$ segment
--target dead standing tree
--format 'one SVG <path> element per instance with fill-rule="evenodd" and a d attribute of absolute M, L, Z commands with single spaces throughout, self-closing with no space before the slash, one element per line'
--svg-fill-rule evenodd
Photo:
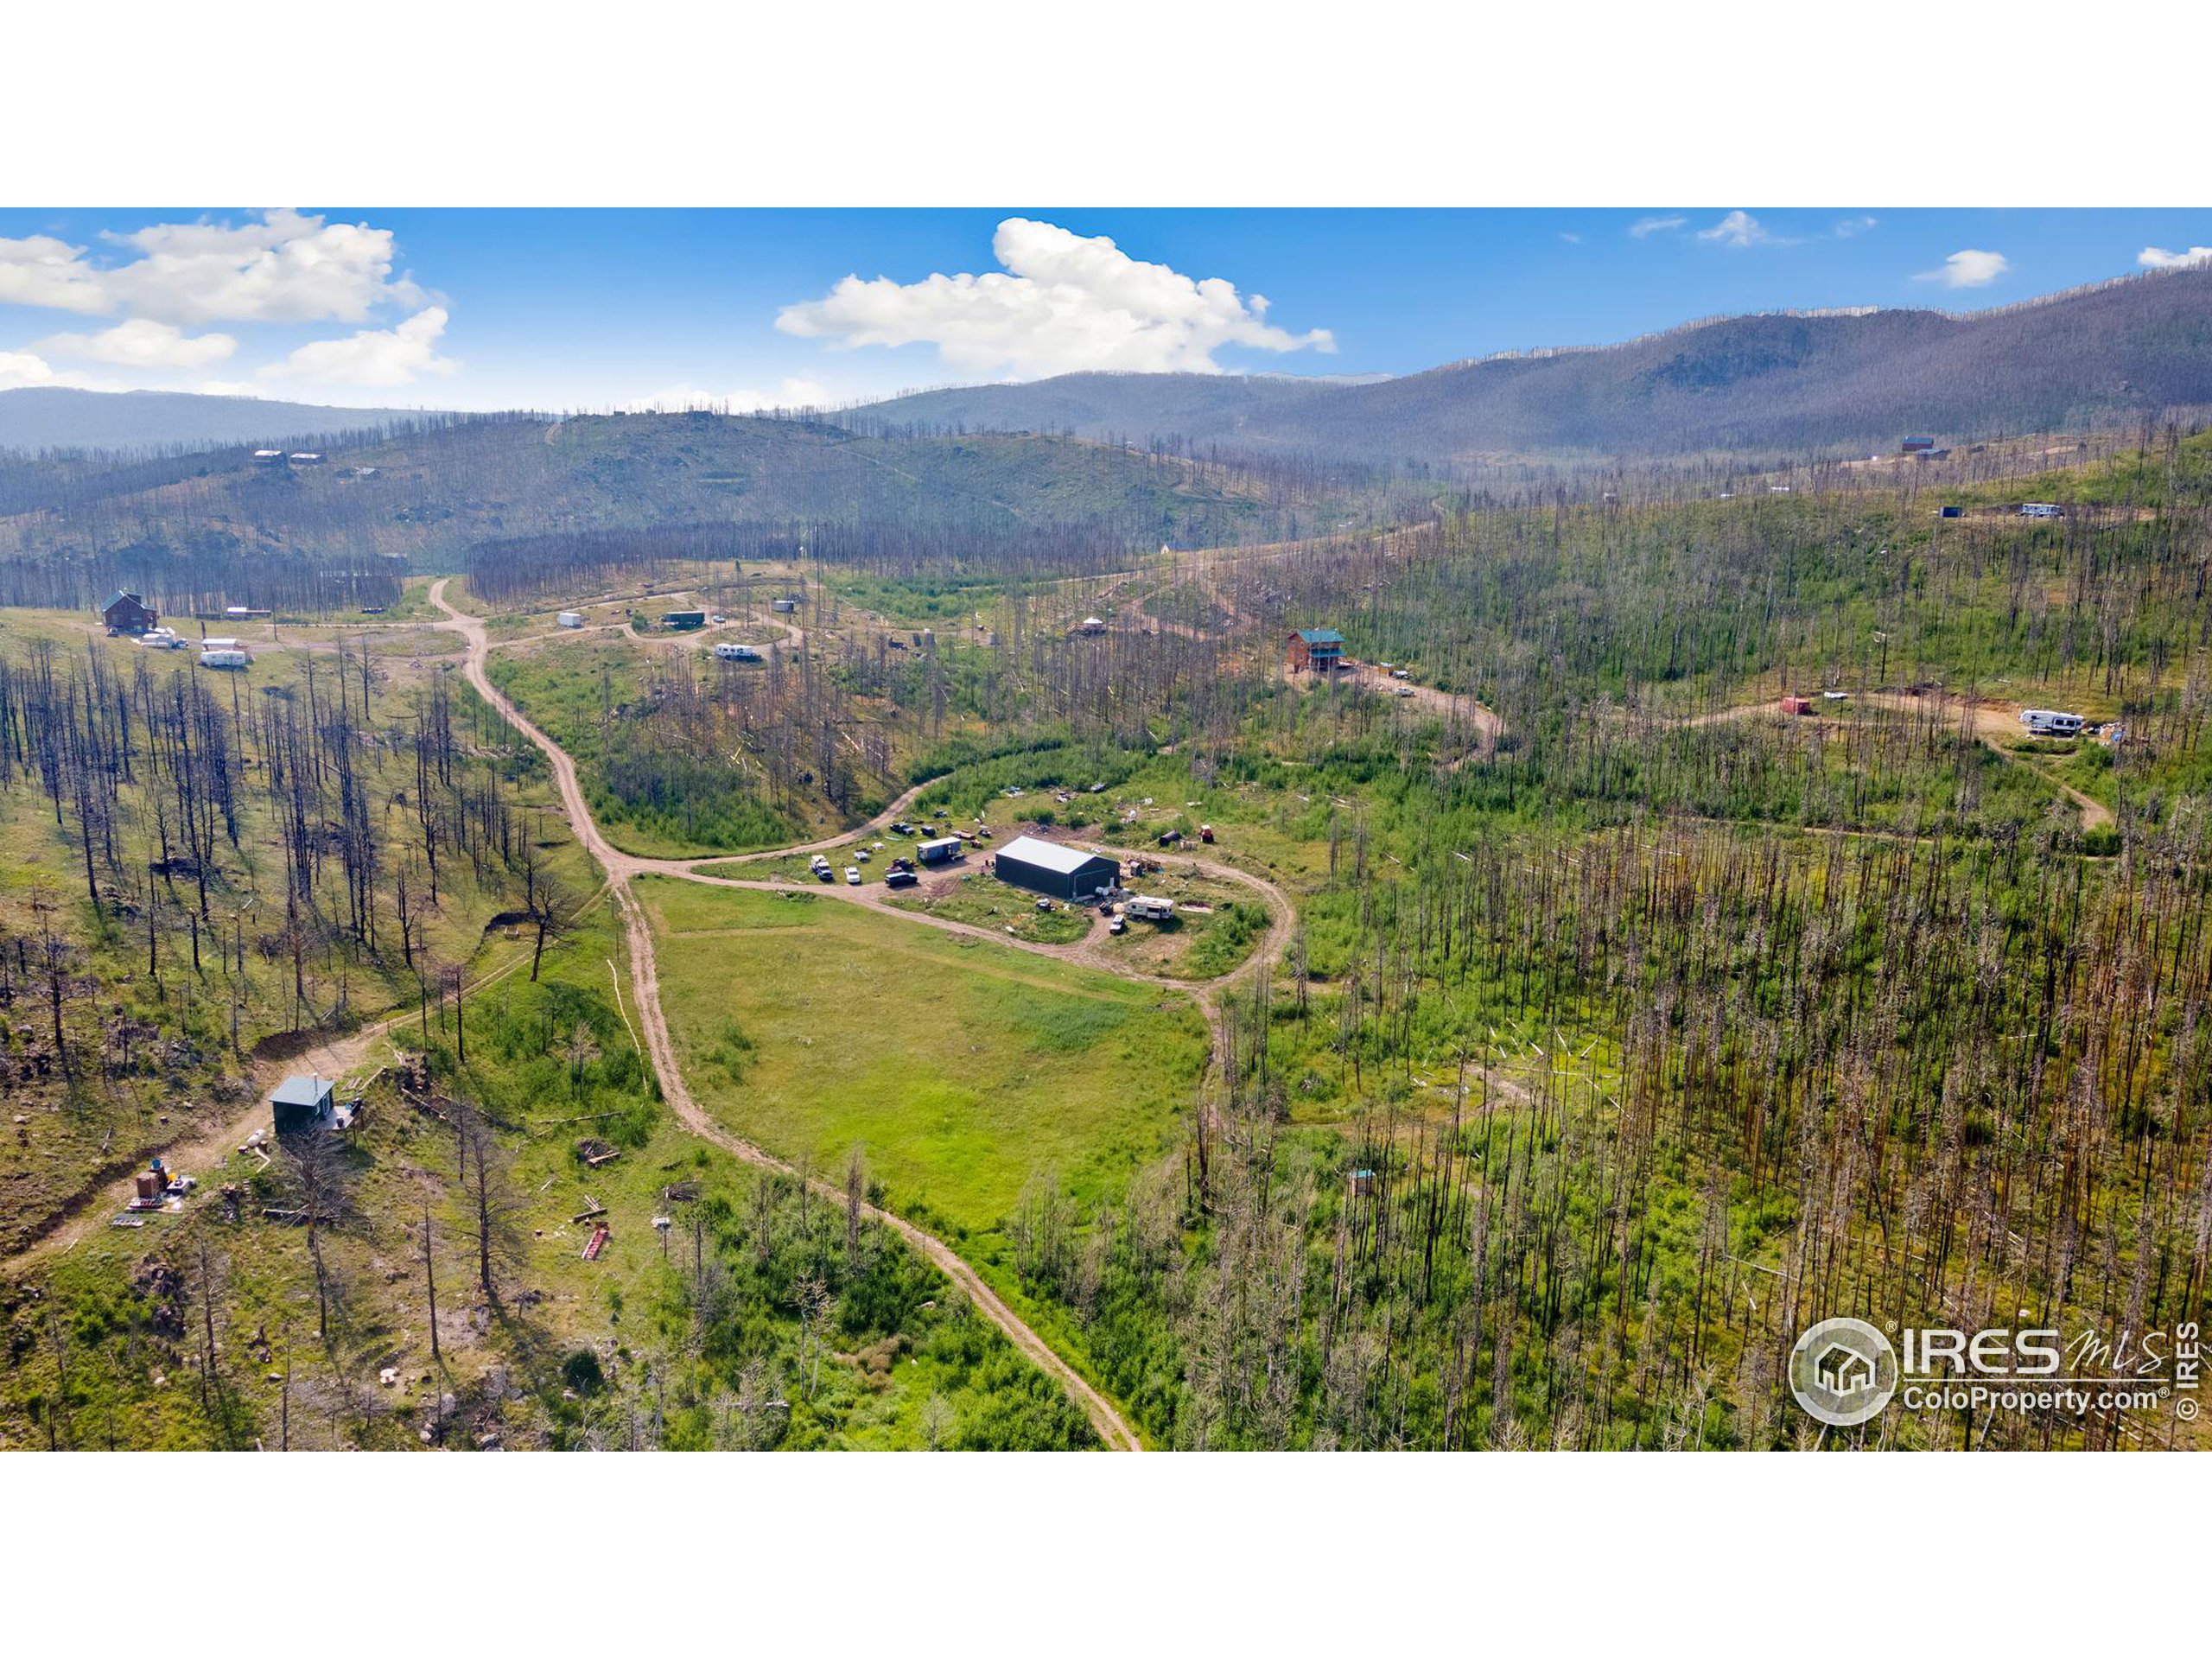
<path fill-rule="evenodd" d="M 359 1218 L 355 1196 L 359 1173 L 354 1151 L 341 1135 L 325 1125 L 285 1138 L 279 1147 L 285 1188 L 304 1228 L 315 1280 L 318 1312 L 318 1338 L 329 1341 L 329 1309 L 335 1282 L 323 1248 L 323 1233 L 345 1227 Z"/>

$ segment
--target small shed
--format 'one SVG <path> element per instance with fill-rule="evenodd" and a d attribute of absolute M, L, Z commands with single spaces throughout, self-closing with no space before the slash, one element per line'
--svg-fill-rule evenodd
<path fill-rule="evenodd" d="M 799 608 L 799 602 L 796 598 L 776 598 L 772 602 L 772 609 L 777 613 L 793 613 Z"/>
<path fill-rule="evenodd" d="M 556 614 L 556 626 L 565 629 L 579 629 L 582 627 L 584 619 L 581 613 L 570 610 L 563 610 Z"/>
<path fill-rule="evenodd" d="M 677 610 L 664 613 L 661 620 L 662 626 L 672 630 L 686 630 L 703 627 L 708 616 L 704 610 Z"/>
<path fill-rule="evenodd" d="M 1330 672 L 1342 664 L 1344 640 L 1337 631 L 1327 629 L 1307 629 L 1294 632 L 1287 641 L 1287 663 L 1290 671 Z"/>
<path fill-rule="evenodd" d="M 1106 630 L 1106 624 L 1103 620 L 1094 616 L 1086 616 L 1078 626 L 1080 633 L 1087 636 L 1103 634 Z"/>
<path fill-rule="evenodd" d="M 157 620 L 157 611 L 146 604 L 140 594 L 119 589 L 102 606 L 101 613 L 105 624 L 111 634 L 138 634 L 153 626 Z"/>
<path fill-rule="evenodd" d="M 1908 454 L 1919 454 L 1934 451 L 1937 447 L 1936 440 L 1933 436 L 1919 435 L 1905 435 L 1901 445 L 1902 452 Z"/>
<path fill-rule="evenodd" d="M 1780 712 L 1786 715 L 1801 716 L 1810 714 L 1813 706 L 1808 697 L 1798 695 L 1788 695 L 1780 699 Z"/>
<path fill-rule="evenodd" d="M 276 1130 L 278 1135 L 306 1132 L 333 1121 L 334 1115 L 334 1086 L 332 1081 L 311 1073 L 288 1077 L 270 1096 Z"/>
<path fill-rule="evenodd" d="M 999 849 L 994 861 L 995 873 L 1001 881 L 1048 896 L 1074 901 L 1116 887 L 1120 870 L 1114 858 L 1022 835 Z"/>

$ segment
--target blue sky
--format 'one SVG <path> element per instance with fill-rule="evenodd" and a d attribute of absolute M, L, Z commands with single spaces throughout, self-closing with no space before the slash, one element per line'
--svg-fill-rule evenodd
<path fill-rule="evenodd" d="M 1323 210 L 426 211 L 315 207 L 284 211 L 0 211 L 0 384 L 220 390 L 320 402 L 486 408 L 849 401 L 909 388 L 1103 367 L 1342 374 L 1402 373 L 1503 349 L 1607 342 L 1714 313 L 1852 305 L 1980 309 L 2185 257 L 2212 257 L 2212 211 L 1830 209 Z"/>

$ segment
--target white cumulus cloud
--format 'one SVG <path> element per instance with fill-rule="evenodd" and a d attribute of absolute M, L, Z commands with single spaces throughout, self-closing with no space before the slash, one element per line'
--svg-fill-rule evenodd
<path fill-rule="evenodd" d="M 1872 215 L 1861 215 L 1839 220 L 1834 227 L 1833 234 L 1839 239 L 1848 239 L 1875 227 L 1879 221 Z"/>
<path fill-rule="evenodd" d="M 130 367 L 146 368 L 197 368 L 223 361 L 236 353 L 238 340 L 219 332 L 189 337 L 174 325 L 137 317 L 95 334 L 60 334 L 38 343 L 41 351 Z"/>
<path fill-rule="evenodd" d="M 1730 211 L 1718 224 L 1697 232 L 1698 239 L 1718 242 L 1730 247 L 1745 247 L 1775 239 L 1756 218 L 1743 210 Z"/>
<path fill-rule="evenodd" d="M 2138 264 L 2147 269 L 2167 269 L 2212 262 L 2212 247 L 2194 246 L 2183 251 L 2173 251 L 2154 246 L 2145 246 L 2138 256 Z"/>
<path fill-rule="evenodd" d="M 1133 259 L 1106 236 L 1085 238 L 1052 224 L 1012 217 L 999 225 L 992 247 L 1003 271 L 933 276 L 914 283 L 848 276 L 821 299 L 786 306 L 776 319 L 779 331 L 842 346 L 934 345 L 947 369 L 967 375 L 1037 378 L 1084 370 L 1220 372 L 1214 352 L 1230 345 L 1271 352 L 1334 351 L 1333 337 L 1323 328 L 1296 335 L 1266 321 L 1267 301 L 1217 276 L 1194 280 L 1166 266 Z"/>
<path fill-rule="evenodd" d="M 33 306 L 95 315 L 113 308 L 100 287 L 98 274 L 83 261 L 84 250 L 52 236 L 35 235 L 20 238 L 0 238 L 0 303 Z"/>
<path fill-rule="evenodd" d="M 1916 274 L 1916 281 L 1935 282 L 1954 289 L 1988 286 L 2010 269 L 2009 261 L 2000 252 L 1967 248 L 1950 254 L 1941 267 Z"/>
<path fill-rule="evenodd" d="M 54 384 L 55 378 L 50 365 L 36 354 L 22 352 L 0 350 L 0 390 Z"/>
<path fill-rule="evenodd" d="M 444 307 L 430 306 L 388 329 L 364 329 L 345 338 L 309 342 L 259 372 L 264 378 L 323 385 L 385 388 L 410 385 L 422 375 L 448 375 L 461 366 L 456 359 L 438 356 L 436 347 L 448 319 Z"/>
<path fill-rule="evenodd" d="M 127 256 L 116 264 L 95 257 L 90 249 L 45 235 L 0 239 L 0 302 L 96 315 L 124 314 L 190 325 L 222 321 L 364 321 L 379 304 L 418 305 L 425 297 L 409 276 L 394 275 L 394 233 L 365 224 L 330 224 L 324 218 L 287 209 L 266 211 L 244 222 L 159 223 L 102 238 Z"/>
<path fill-rule="evenodd" d="M 1653 215 L 1638 219 L 1628 227 L 1627 234 L 1632 238 L 1642 238 L 1656 233 L 1681 229 L 1688 224 L 1687 219 L 1681 215 Z"/>

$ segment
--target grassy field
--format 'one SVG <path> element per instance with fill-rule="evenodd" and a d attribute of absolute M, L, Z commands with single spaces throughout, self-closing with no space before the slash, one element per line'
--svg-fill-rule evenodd
<path fill-rule="evenodd" d="M 243 1153 L 207 1171 L 181 1214 L 153 1216 L 141 1230 L 97 1232 L 30 1287 L 0 1281 L 0 1322 L 16 1333 L 10 1363 L 0 1372 L 0 1446 L 251 1447 L 309 1449 L 632 1445 L 890 1449 L 1090 1445 L 1089 1429 L 1061 1394 L 927 1265 L 873 1227 L 848 1256 L 842 1214 L 687 1135 L 658 1104 L 607 971 L 621 944 L 602 903 L 547 955 L 540 983 L 516 975 L 471 1001 L 465 1065 L 445 1019 L 393 1033 L 398 1048 L 426 1052 L 434 1105 L 451 1116 L 451 1095 L 475 1098 L 498 1133 L 502 1244 L 496 1305 L 475 1284 L 474 1218 L 448 1124 L 404 1098 L 390 1070 L 368 1086 L 366 1112 L 346 1147 L 349 1214 L 321 1237 L 330 1298 L 328 1337 L 319 1336 L 315 1268 L 305 1233 L 263 1213 L 287 1200 L 280 1172 Z M 203 1405 L 196 1348 L 202 1251 L 214 1281 L 217 1370 Z M 802 1325 L 804 1279 L 827 1262 L 837 1291 L 834 1323 L 810 1344 Z M 426 1220 L 438 1280 L 440 1354 L 433 1357 L 421 1252 Z M 710 1322 L 703 1328 L 694 1263 L 717 1264 Z M 578 1151 L 585 1135 L 620 1149 L 614 1160 L 589 1167 Z M 227 1219 L 219 1195 L 226 1184 L 245 1195 L 237 1220 Z M 594 1262 L 582 1249 L 602 1221 L 610 1236 Z"/>
<path fill-rule="evenodd" d="M 1166 1148 L 1207 1052 L 1204 1023 L 1185 999 L 1044 958 L 951 936 L 826 899 L 647 880 L 639 888 L 656 926 L 663 1002 L 693 1092 L 728 1126 L 785 1156 L 835 1172 L 859 1147 L 892 1206 L 967 1233 L 999 1229 L 1032 1181 L 1054 1178 L 1081 1198 L 1109 1195 Z"/>
<path fill-rule="evenodd" d="M 1096 912 L 1088 907 L 1071 907 L 1057 901 L 1048 912 L 1038 909 L 1037 895 L 1004 883 L 979 868 L 964 869 L 949 879 L 939 875 L 927 876 L 922 887 L 907 890 L 888 900 L 894 906 L 1007 932 L 1012 937 L 1035 944 L 1069 944 L 1088 937 L 1094 930 Z"/>

